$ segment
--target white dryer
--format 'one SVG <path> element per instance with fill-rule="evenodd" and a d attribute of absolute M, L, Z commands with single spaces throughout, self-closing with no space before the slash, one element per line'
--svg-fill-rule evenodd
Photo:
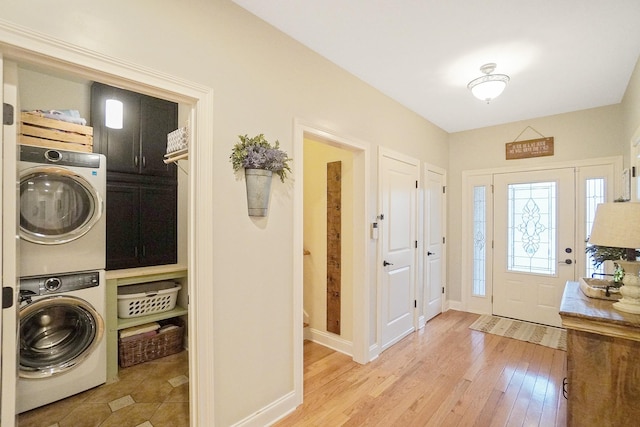
<path fill-rule="evenodd" d="M 25 278 L 20 280 L 19 345 L 19 377 L 17 382 L 16 403 L 18 413 L 51 403 L 97 386 L 106 382 L 107 361 L 105 327 L 105 271 L 101 270 L 88 272 Z"/>
<path fill-rule="evenodd" d="M 106 160 L 105 155 L 21 145 L 18 169 L 20 176 L 20 277 L 105 269 L 106 243 L 105 199 L 106 187 Z"/>

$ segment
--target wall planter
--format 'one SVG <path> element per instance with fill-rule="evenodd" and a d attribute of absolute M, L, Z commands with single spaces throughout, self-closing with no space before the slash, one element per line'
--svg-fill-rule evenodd
<path fill-rule="evenodd" d="M 230 158 L 235 173 L 244 167 L 247 194 L 248 212 L 249 216 L 267 216 L 272 176 L 275 172 L 283 183 L 288 171 L 291 172 L 288 162 L 291 160 L 284 151 L 279 149 L 279 141 L 276 140 L 273 146 L 266 140 L 263 133 L 251 138 L 246 135 L 239 135 L 240 142 L 234 145 Z"/>
<path fill-rule="evenodd" d="M 272 177 L 273 171 L 262 169 L 255 169 L 245 168 L 245 177 L 247 197 L 248 215 L 250 216 L 263 217 L 268 215 L 268 210 Z"/>

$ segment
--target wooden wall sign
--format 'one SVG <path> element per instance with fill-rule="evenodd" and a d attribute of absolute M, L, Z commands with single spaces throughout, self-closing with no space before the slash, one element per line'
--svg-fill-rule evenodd
<path fill-rule="evenodd" d="M 341 161 L 327 163 L 327 281 L 327 311 L 326 326 L 328 331 L 339 335 L 341 331 L 341 233 Z"/>
<path fill-rule="evenodd" d="M 529 158 L 535 157 L 550 156 L 554 155 L 554 137 L 545 137 L 536 139 L 506 143 L 506 160 Z"/>

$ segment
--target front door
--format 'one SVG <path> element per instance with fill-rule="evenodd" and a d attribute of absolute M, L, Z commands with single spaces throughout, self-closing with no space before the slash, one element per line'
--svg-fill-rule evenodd
<path fill-rule="evenodd" d="M 381 333 L 381 349 L 386 349 L 414 330 L 415 309 L 416 303 L 415 299 L 416 231 L 416 216 L 417 185 L 419 174 L 419 161 L 386 150 L 381 153 L 380 162 L 382 217 L 380 221 L 382 234 L 382 273 L 380 303 Z"/>
<path fill-rule="evenodd" d="M 554 326 L 560 326 L 559 308 L 565 283 L 575 279 L 575 188 L 573 167 L 548 170 L 498 174 L 494 175 L 494 263 L 493 314 Z"/>

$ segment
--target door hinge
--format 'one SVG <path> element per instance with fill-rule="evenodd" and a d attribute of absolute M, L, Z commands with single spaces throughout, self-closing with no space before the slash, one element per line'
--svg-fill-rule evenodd
<path fill-rule="evenodd" d="M 415 243 L 415 247 L 417 250 L 418 246 L 418 243 L 416 239 Z"/>
<path fill-rule="evenodd" d="M 414 308 L 417 308 L 417 300 L 414 300 Z"/>
<path fill-rule="evenodd" d="M 632 177 L 636 177 L 636 167 L 634 166 L 632 166 L 631 171 L 631 175 Z"/>
<path fill-rule="evenodd" d="M 7 103 L 3 103 L 3 125 L 13 125 L 14 123 L 14 109 L 13 105 Z"/>
<path fill-rule="evenodd" d="M 491 188 L 491 192 L 493 195 L 494 191 L 494 185 L 492 184 L 490 186 Z"/>
<path fill-rule="evenodd" d="M 3 287 L 2 290 L 2 309 L 4 309 L 9 308 L 13 306 L 14 296 L 13 298 L 14 291 L 13 293 L 13 288 L 9 287 Z"/>
<path fill-rule="evenodd" d="M 416 180 L 415 183 L 415 187 L 417 190 L 418 186 L 418 180 Z"/>
<path fill-rule="evenodd" d="M 442 189 L 442 193 L 445 194 L 446 194 L 446 186 L 443 186 Z"/>
<path fill-rule="evenodd" d="M 445 244 L 446 242 L 445 243 L 445 238 L 443 235 L 442 239 L 442 243 Z"/>
<path fill-rule="evenodd" d="M 446 288 L 442 287 L 442 294 L 445 294 L 445 289 Z"/>

